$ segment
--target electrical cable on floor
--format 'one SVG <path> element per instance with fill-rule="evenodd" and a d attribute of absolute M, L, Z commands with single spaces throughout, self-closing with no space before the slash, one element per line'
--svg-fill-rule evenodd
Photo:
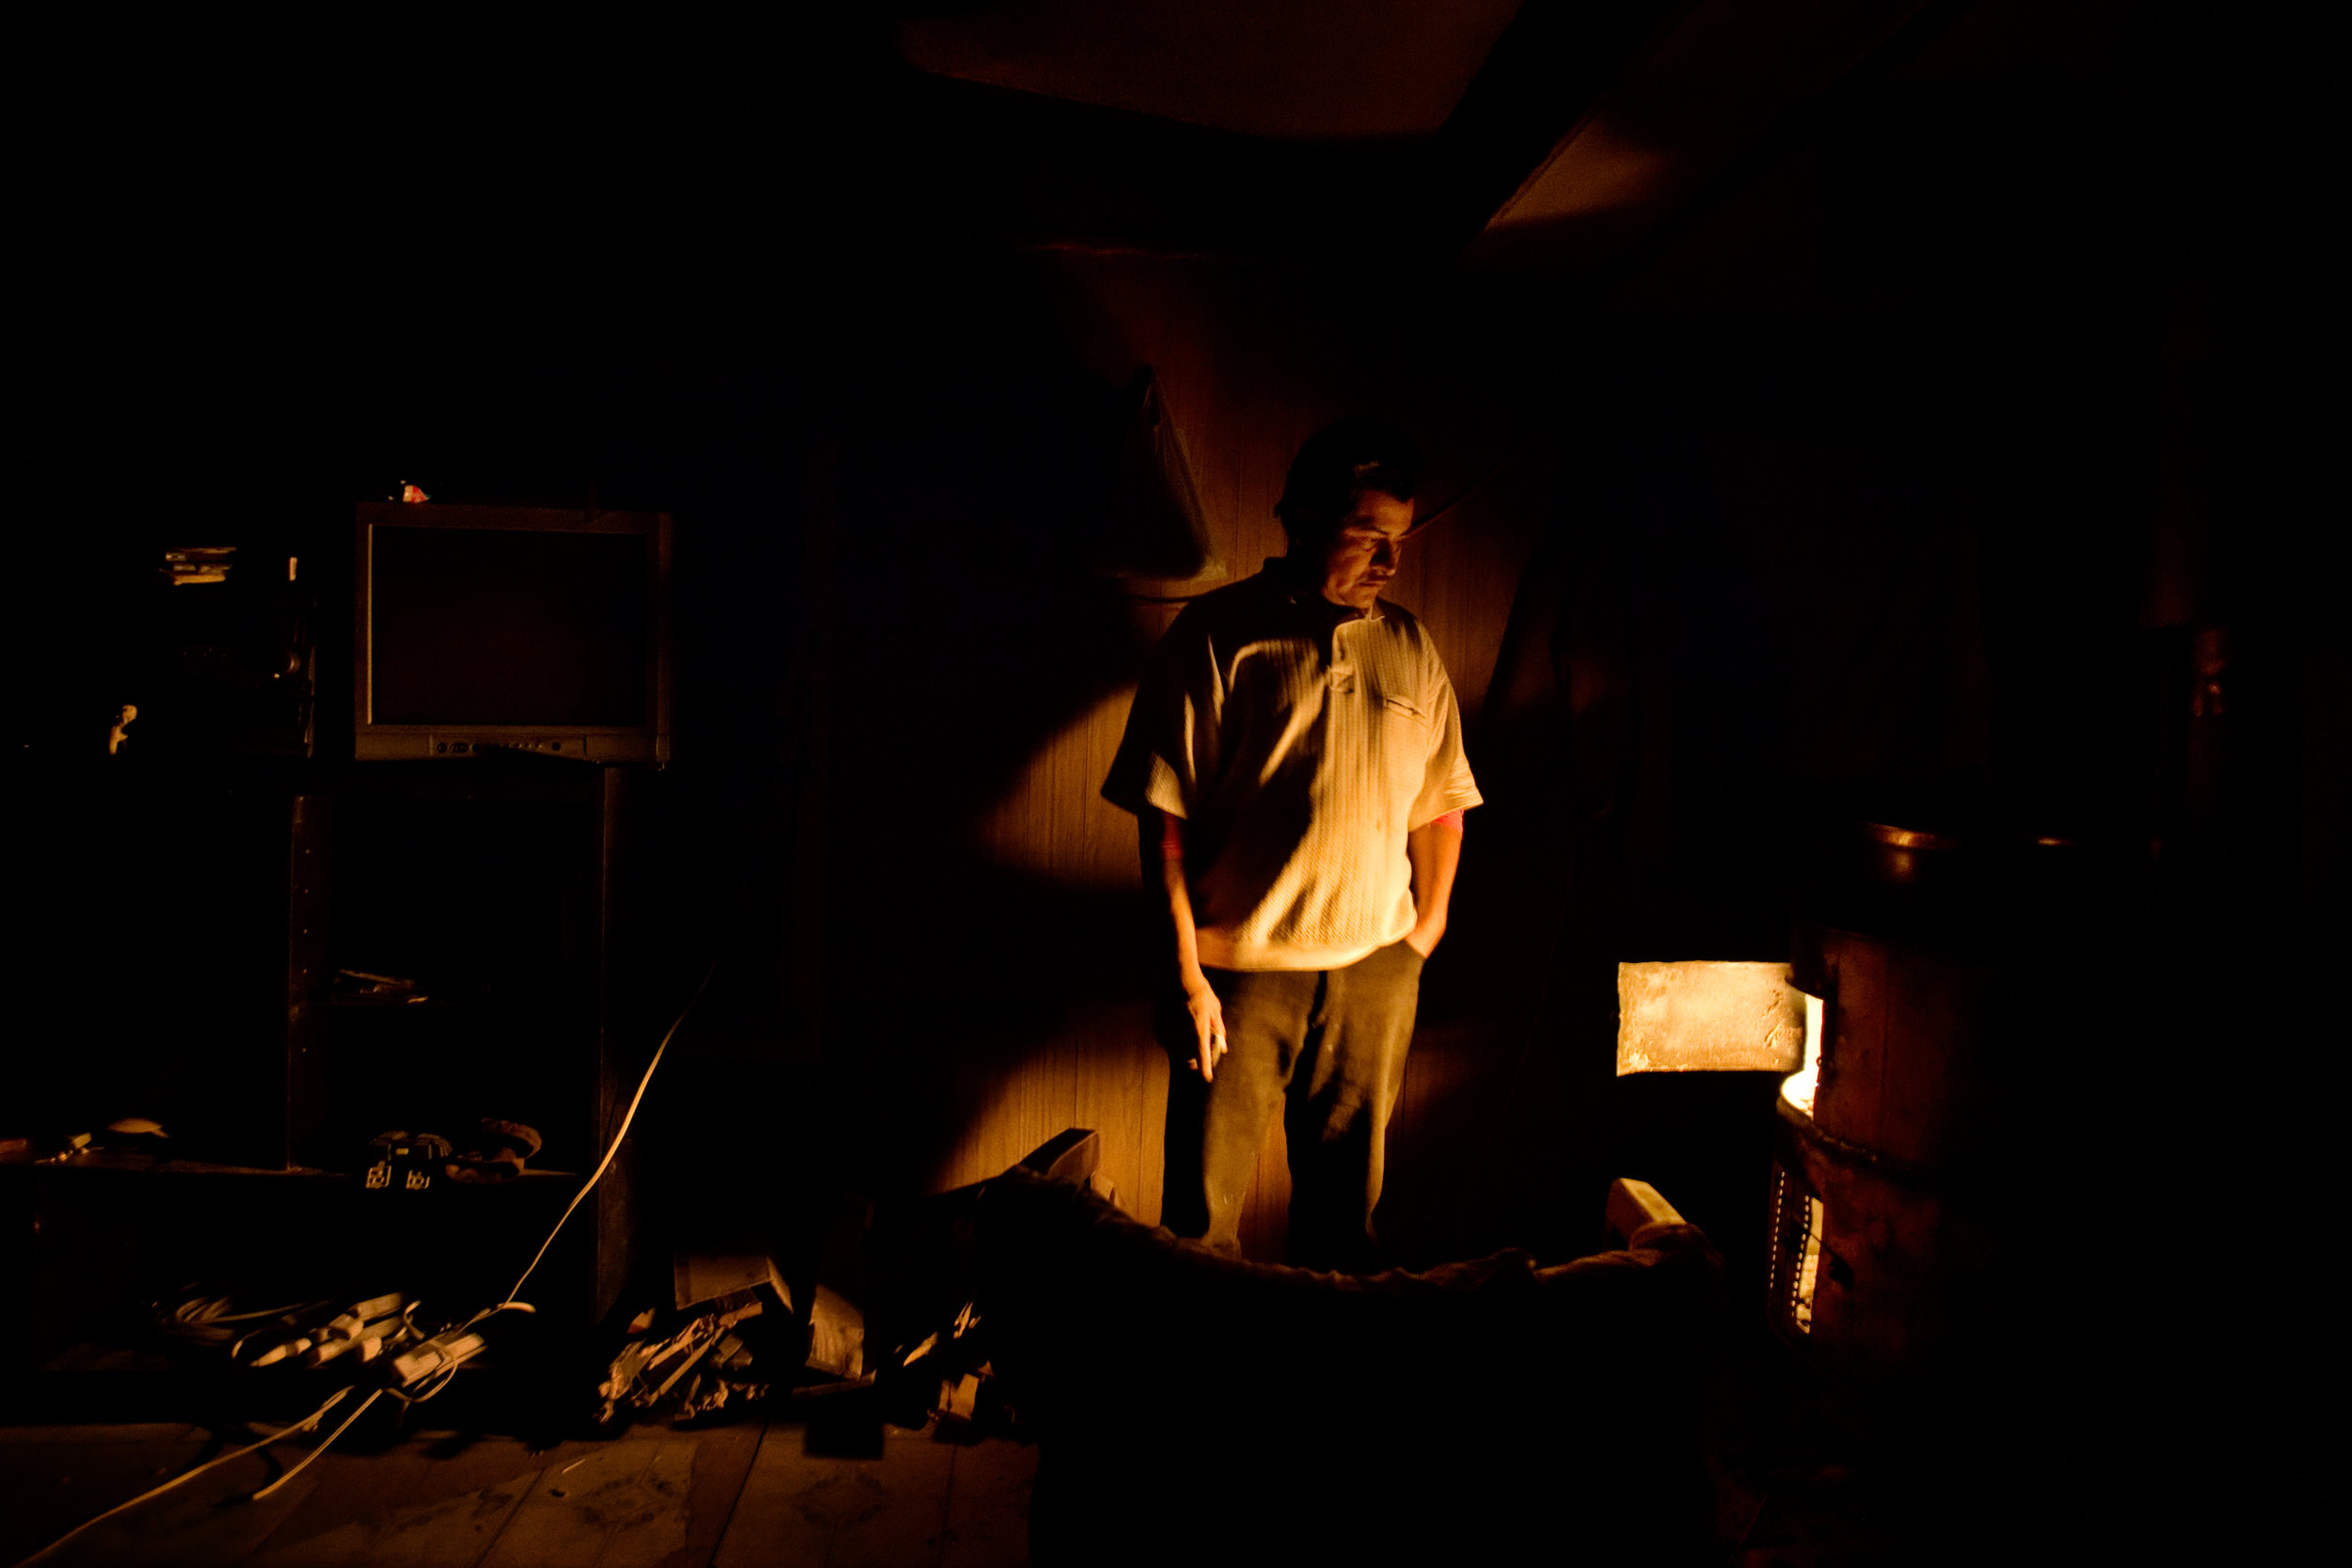
<path fill-rule="evenodd" d="M 110 1509 L 78 1526 L 15 1564 L 15 1568 L 24 1568 L 46 1558 L 86 1531 L 150 1499 L 169 1491 L 208 1471 L 273 1444 L 289 1435 L 314 1428 L 331 1408 L 354 1391 L 348 1387 L 336 1392 L 308 1417 L 262 1439 L 215 1457 L 153 1488 Z"/>
<path fill-rule="evenodd" d="M 159 1313 L 155 1321 L 158 1329 L 173 1338 L 206 1348 L 229 1350 L 233 1360 L 239 1340 L 257 1331 L 243 1331 L 234 1324 L 292 1323 L 331 1303 L 314 1300 L 241 1312 L 230 1312 L 231 1299 L 224 1295 L 192 1296 L 177 1303 L 168 1313 Z"/>
<path fill-rule="evenodd" d="M 537 1267 L 573 1212 L 598 1182 L 616 1155 L 667 1046 L 693 1010 L 720 965 L 715 958 L 695 990 L 659 1043 L 615 1133 L 597 1166 L 567 1206 L 548 1237 L 500 1307 L 515 1306 L 524 1285 Z"/>
<path fill-rule="evenodd" d="M 720 963 L 714 959 L 691 997 L 664 1033 L 600 1162 L 566 1208 L 504 1300 L 472 1316 L 462 1327 L 469 1328 L 504 1310 L 535 1312 L 535 1308 L 516 1299 L 575 1211 L 606 1173 L 625 1138 L 666 1049 L 704 994 Z M 217 1457 L 89 1519 L 17 1563 L 13 1568 L 28 1568 L 88 1529 L 221 1465 L 317 1425 L 328 1410 L 355 1391 L 357 1385 L 339 1390 L 306 1418 L 257 1442 Z M 279 1489 L 315 1460 L 379 1398 L 388 1393 L 405 1405 L 435 1397 L 448 1386 L 457 1369 L 454 1365 L 428 1377 L 426 1391 L 411 1395 L 387 1386 L 376 1389 L 290 1470 L 246 1499 L 260 1500 Z M 193 1328 L 267 1315 L 258 1313 L 206 1317 L 200 1305 L 183 1322 Z M 210 1307 L 226 1306 L 225 1297 Z"/>
<path fill-rule="evenodd" d="M 475 1313 L 453 1332 L 461 1333 L 499 1313 L 510 1310 L 535 1313 L 536 1307 L 516 1299 L 574 1212 L 601 1179 L 616 1156 L 667 1047 L 701 998 L 719 966 L 715 958 L 691 997 L 664 1033 L 600 1162 L 565 1209 L 504 1301 Z M 280 1488 L 326 1449 L 379 1396 L 389 1393 L 405 1406 L 435 1398 L 452 1384 L 459 1368 L 454 1364 L 426 1377 L 424 1390 L 414 1394 L 389 1386 L 378 1389 L 293 1468 L 248 1499 L 259 1500 Z"/>
<path fill-rule="evenodd" d="M 331 1432 L 326 1434 L 310 1452 L 275 1481 L 247 1496 L 246 1501 L 258 1501 L 270 1496 L 291 1481 L 322 1454 L 388 1390 L 383 1387 L 372 1392 Z"/>

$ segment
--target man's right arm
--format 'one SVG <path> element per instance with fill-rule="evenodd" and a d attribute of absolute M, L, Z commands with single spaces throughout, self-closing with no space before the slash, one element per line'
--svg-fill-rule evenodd
<path fill-rule="evenodd" d="M 1227 1050 L 1221 1006 L 1200 963 L 1197 928 L 1184 873 L 1181 819 L 1148 806 L 1137 814 L 1139 857 L 1145 889 L 1157 891 L 1169 926 L 1163 938 L 1172 946 L 1177 978 L 1194 1031 L 1196 1054 L 1185 1064 L 1207 1083 L 1214 1080 L 1216 1062 Z"/>

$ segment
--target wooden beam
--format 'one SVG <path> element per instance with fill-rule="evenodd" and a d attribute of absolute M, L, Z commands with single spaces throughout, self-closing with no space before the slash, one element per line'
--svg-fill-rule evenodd
<path fill-rule="evenodd" d="M 1483 231 L 1493 215 L 1683 19 L 1693 0 L 1636 0 L 1614 6 L 1563 0 L 1526 0 L 1440 130 L 1422 152 L 1417 172 L 1425 219 L 1422 245 L 1427 260 L 1449 261 Z"/>
<path fill-rule="evenodd" d="M 1588 277 L 1604 275 L 1729 172 L 1745 166 L 1743 156 L 1893 47 L 1907 47 L 1923 20 L 1939 31 L 1961 7 L 1932 6 L 1930 0 L 1805 0 L 1762 8 L 1729 0 L 1698 0 L 1681 12 L 1635 67 L 1587 109 L 1489 216 L 1461 254 L 1467 263 L 1482 267 L 1534 268 Z"/>

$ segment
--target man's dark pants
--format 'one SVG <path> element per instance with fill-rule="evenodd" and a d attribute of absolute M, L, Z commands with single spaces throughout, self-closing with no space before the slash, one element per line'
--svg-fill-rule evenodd
<path fill-rule="evenodd" d="M 1417 1004 L 1422 958 L 1401 940 L 1337 971 L 1206 972 L 1222 1006 L 1229 1049 L 1208 1085 L 1184 1064 L 1198 1049 L 1182 1005 L 1161 1007 L 1160 1027 L 1173 1062 L 1166 1136 L 1164 1221 L 1175 1233 L 1237 1251 L 1240 1216 L 1270 1117 L 1282 1109 L 1291 1168 L 1290 1261 L 1309 1267 L 1354 1269 L 1374 1262 L 1372 1217 L 1383 1186 L 1385 1129 L 1401 1088 Z"/>

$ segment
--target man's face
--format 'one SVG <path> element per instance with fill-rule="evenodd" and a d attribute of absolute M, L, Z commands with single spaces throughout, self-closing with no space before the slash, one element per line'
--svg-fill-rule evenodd
<path fill-rule="evenodd" d="M 1414 520 L 1414 504 L 1374 490 L 1359 491 L 1354 506 L 1327 547 L 1323 562 L 1323 596 L 1335 604 L 1367 612 L 1399 568 L 1405 537 Z"/>

